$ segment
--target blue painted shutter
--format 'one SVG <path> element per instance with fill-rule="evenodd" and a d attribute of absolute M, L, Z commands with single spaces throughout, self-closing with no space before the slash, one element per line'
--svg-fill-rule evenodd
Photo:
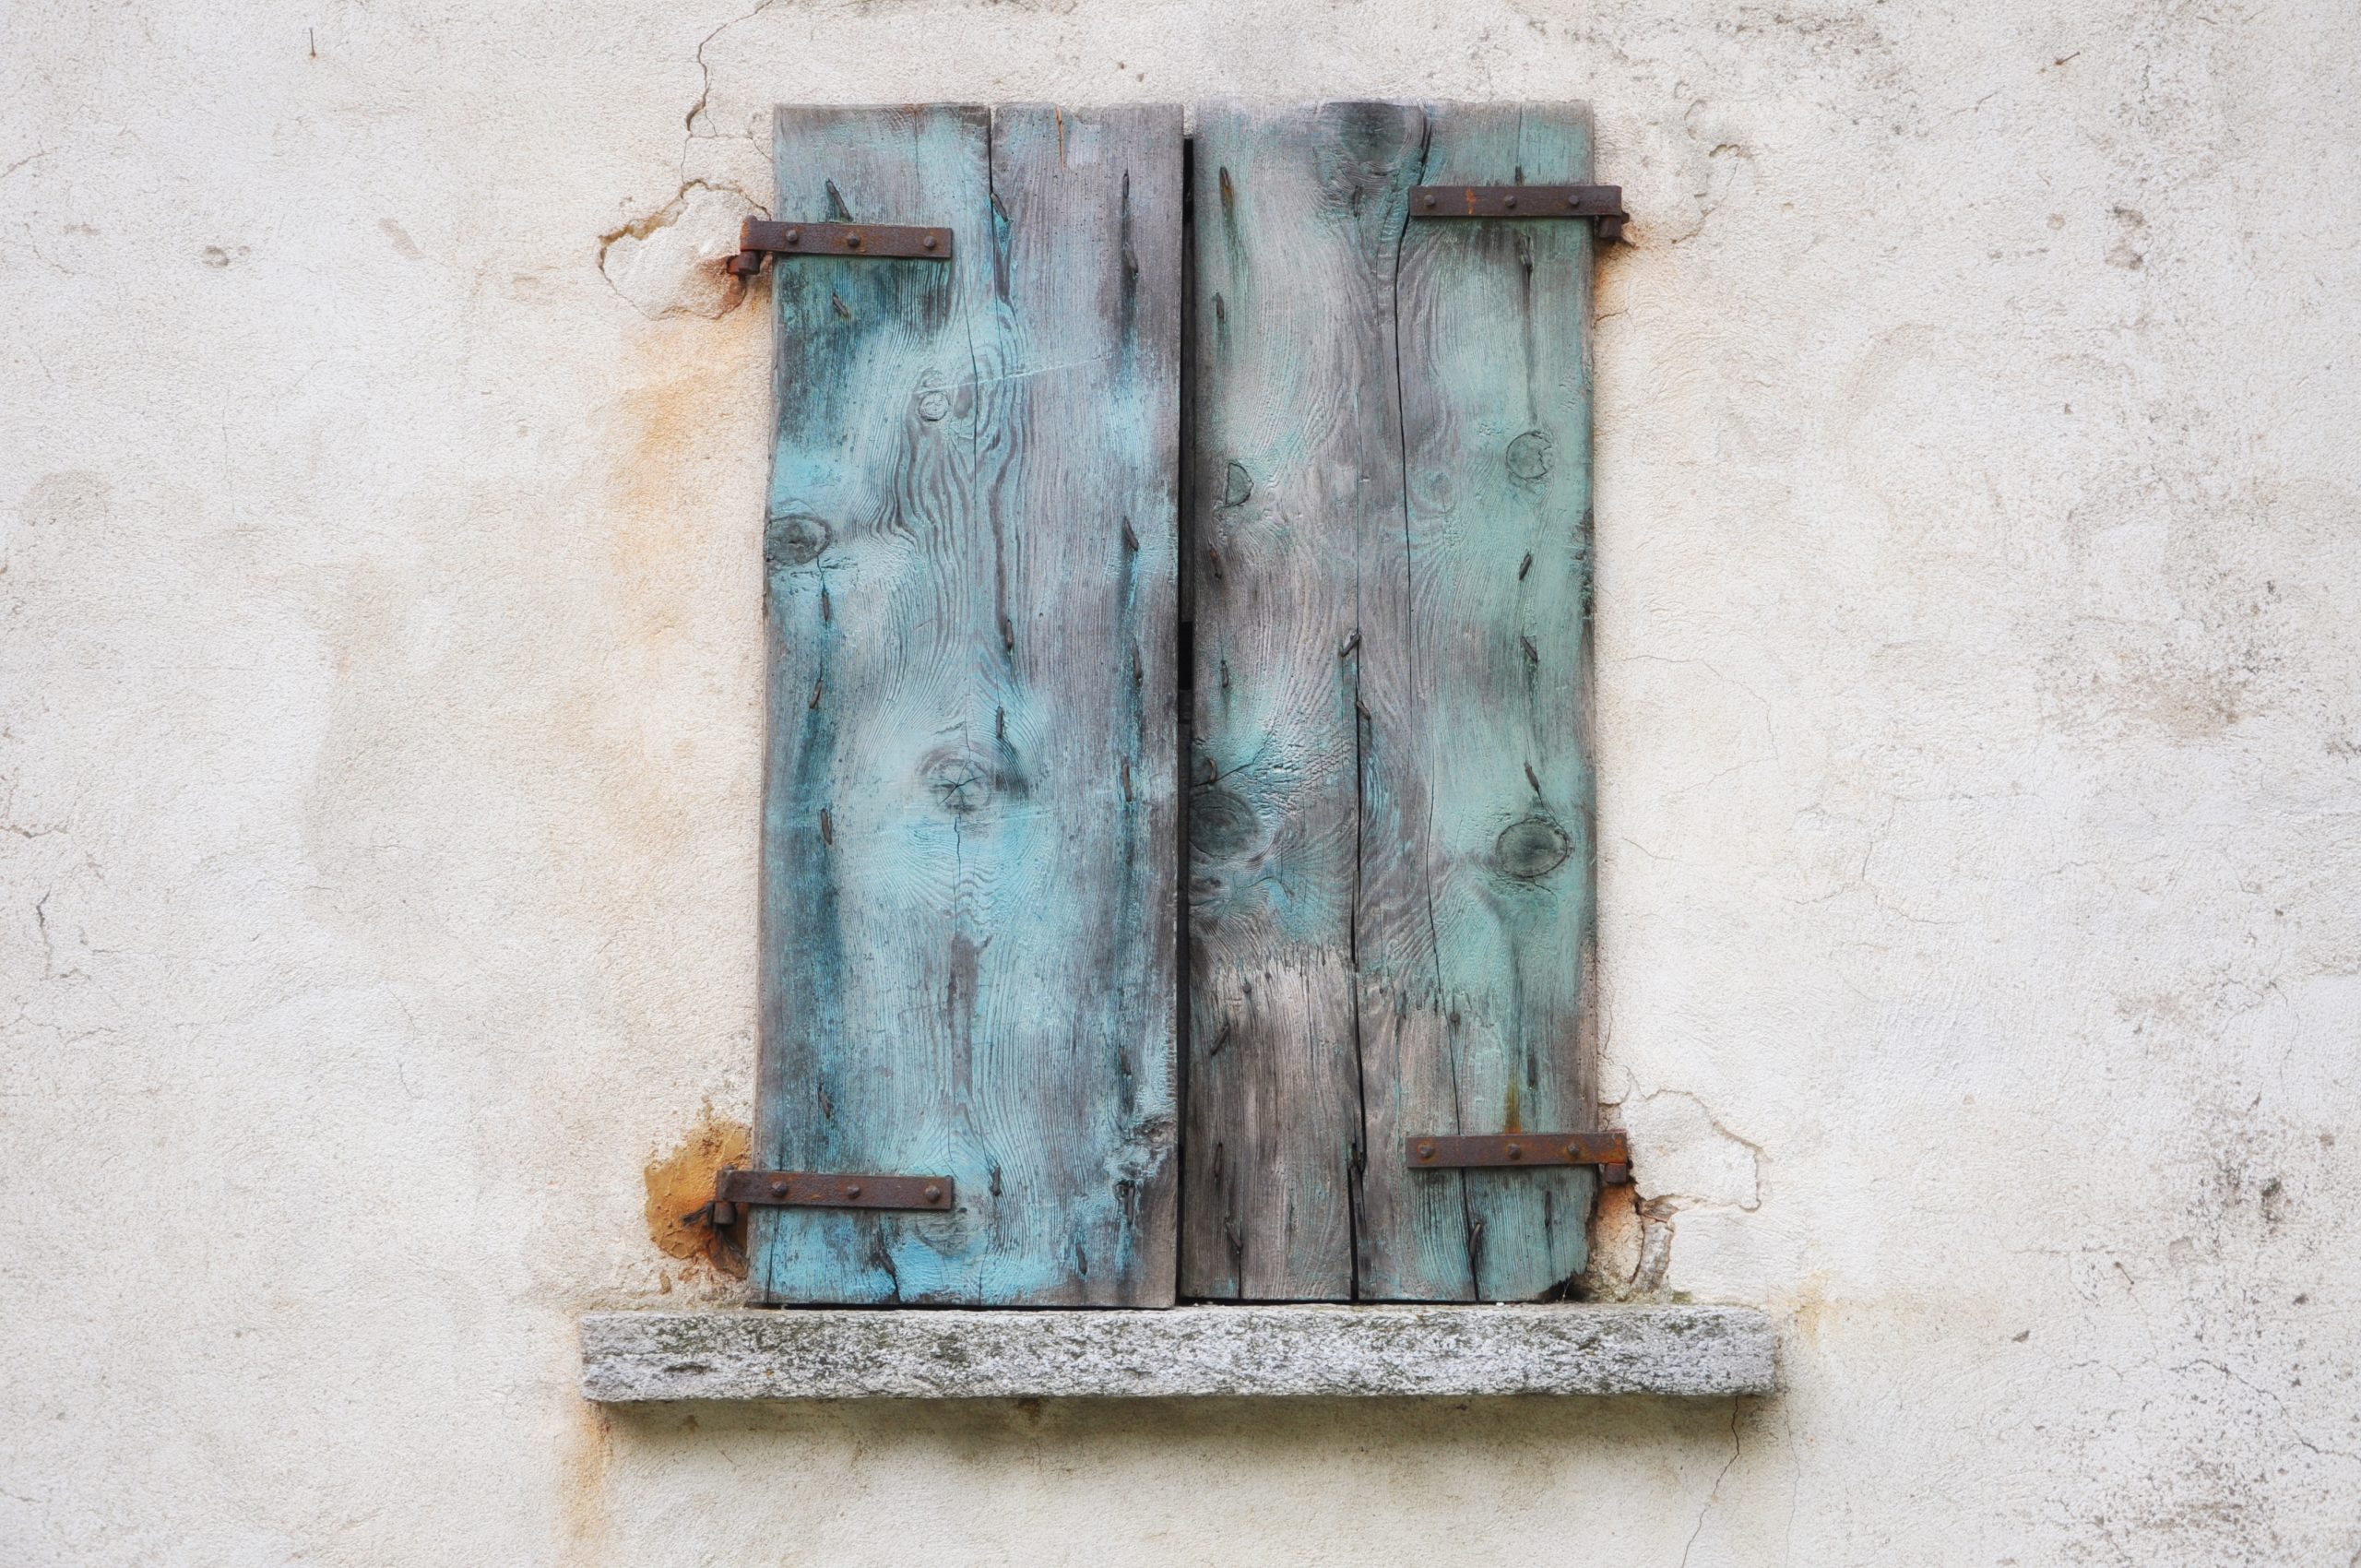
<path fill-rule="evenodd" d="M 1596 1125 L 1592 1054 L 1593 781 L 1589 744 L 1591 224 L 1563 220 L 1424 221 L 1409 209 L 1414 186 L 1586 183 L 1592 174 L 1588 113 L 1572 105 L 1341 104 L 1202 112 L 1193 160 L 1193 434 L 1190 558 L 1195 667 L 1190 799 L 1190 1028 L 1180 1289 L 1216 1299 L 1511 1300 L 1552 1294 L 1583 1267 L 1597 1173 L 1584 1167 L 1412 1171 L 1404 1150 L 1411 1135 L 1581 1131 Z"/>
<path fill-rule="evenodd" d="M 1152 1305 L 1173 1300 L 1177 1227 L 1175 553 L 1182 137 L 1176 108 L 780 108 L 777 119 L 777 218 L 949 227 L 950 260 L 785 255 L 772 263 L 777 421 L 765 542 L 768 718 L 762 855 L 763 994 L 755 1161 L 770 1170 L 950 1176 L 956 1195 L 946 1213 L 764 1206 L 751 1215 L 752 1282 L 765 1301 Z"/>

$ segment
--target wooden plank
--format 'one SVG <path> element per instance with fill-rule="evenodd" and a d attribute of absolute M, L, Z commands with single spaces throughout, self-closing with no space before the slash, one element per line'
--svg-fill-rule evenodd
<path fill-rule="evenodd" d="M 773 263 L 778 423 L 765 551 L 770 667 L 763 855 L 763 1007 L 756 1162 L 781 1169 L 945 1173 L 956 1181 L 955 1214 L 755 1209 L 751 1238 L 755 1289 L 772 1301 L 1160 1305 L 1174 1296 L 1177 1100 L 1172 909 L 1177 840 L 1174 639 L 1180 125 L 1177 109 L 780 108 L 777 120 L 780 217 L 952 226 L 953 261 L 799 258 Z"/>
<path fill-rule="evenodd" d="M 1585 999 L 1593 955 L 1593 787 L 1588 731 L 1590 303 L 1593 227 L 1580 220 L 1412 221 L 1402 248 L 1398 299 L 1407 526 L 1399 539 L 1365 540 L 1364 581 L 1378 583 L 1363 624 L 1362 870 L 1358 929 L 1369 1163 L 1362 1187 L 1361 1291 L 1375 1299 L 1518 1300 L 1552 1291 L 1584 1266 L 1596 1172 L 1587 1168 L 1413 1172 L 1394 1154 L 1409 1134 L 1584 1130 L 1596 1124 Z M 1426 184 L 1584 184 L 1591 176 L 1589 114 L 1579 105 L 1446 104 L 1430 108 Z"/>
<path fill-rule="evenodd" d="M 1577 107 L 1326 105 L 1319 111 L 1206 117 L 1199 137 L 1196 331 L 1207 335 L 1197 396 L 1197 738 L 1192 764 L 1192 1026 L 1182 1288 L 1204 1295 L 1512 1300 L 1552 1293 L 1583 1265 L 1596 1172 L 1575 1169 L 1409 1172 L 1400 1155 L 1406 1134 L 1581 1130 L 1595 1125 L 1588 1006 L 1593 923 L 1592 785 L 1588 742 L 1589 224 L 1559 220 L 1405 223 L 1399 195 L 1415 183 L 1578 183 L 1591 172 L 1587 114 Z M 1244 1151 L 1204 1170 L 1225 1137 Z M 1336 1257 L 1340 1209 L 1351 1260 Z"/>
<path fill-rule="evenodd" d="M 1400 442 L 1392 331 L 1393 280 L 1409 186 L 1418 181 L 1423 117 L 1414 106 L 1338 103 L 1306 109 L 1208 108 L 1200 113 L 1194 160 L 1192 332 L 1197 361 L 1190 564 L 1196 628 L 1191 771 L 1191 1018 L 1182 1264 L 1183 1292 L 1205 1298 L 1347 1299 L 1353 1295 L 1353 1174 L 1363 1151 L 1354 1016 L 1358 540 L 1401 533 Z"/>

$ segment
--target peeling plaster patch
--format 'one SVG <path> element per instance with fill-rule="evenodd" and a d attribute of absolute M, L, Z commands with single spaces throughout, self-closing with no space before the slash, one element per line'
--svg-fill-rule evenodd
<path fill-rule="evenodd" d="M 659 211 L 601 237 L 600 268 L 616 291 L 650 319 L 679 314 L 718 319 L 742 303 L 745 281 L 729 272 L 724 263 L 736 253 L 742 220 L 760 210 L 741 193 L 691 181 Z"/>
<path fill-rule="evenodd" d="M 1642 1261 L 1643 1226 L 1636 1196 L 1629 1185 L 1603 1187 L 1595 1208 L 1590 1228 L 1588 1257 L 1583 1275 L 1569 1296 L 1584 1301 L 1630 1301 L 1638 1293 L 1633 1287 Z"/>
<path fill-rule="evenodd" d="M 1592 1220 L 1589 1261 L 1571 1297 L 1590 1301 L 1633 1301 L 1666 1298 L 1676 1204 L 1667 1199 L 1643 1199 L 1632 1184 L 1603 1188 Z"/>
<path fill-rule="evenodd" d="M 1577 1292 L 1585 1301 L 1631 1301 L 1664 1295 L 1667 1288 L 1676 1218 L 1684 1209 L 1716 1208 L 1752 1212 L 1760 1206 L 1762 1151 L 1759 1146 L 1726 1130 L 1695 1096 L 1678 1090 L 1656 1090 L 1603 1106 L 1608 1121 L 1625 1129 L 1633 1155 L 1632 1183 L 1602 1191 L 1591 1229 L 1591 1258 Z"/>
<path fill-rule="evenodd" d="M 1634 1183 L 1643 1206 L 1663 1202 L 1679 1206 L 1719 1205 L 1752 1211 L 1760 1206 L 1760 1147 L 1724 1128 L 1696 1097 L 1679 1090 L 1661 1090 L 1624 1101 L 1617 1110 L 1632 1148 Z"/>

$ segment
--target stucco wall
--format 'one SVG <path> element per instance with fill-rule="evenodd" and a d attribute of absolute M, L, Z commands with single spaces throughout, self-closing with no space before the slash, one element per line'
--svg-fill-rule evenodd
<path fill-rule="evenodd" d="M 19 0 L 0 17 L 0 1560 L 11 1564 L 1340 1563 L 2344 1564 L 2361 1551 L 2361 526 L 2355 526 L 2361 21 L 2346 0 L 1913 4 L 970 4 L 939 0 L 246 5 Z M 769 188 L 759 125 L 772 100 L 1203 98 L 1213 94 L 1586 97 L 1638 221 L 1600 275 L 1598 550 L 1607 1082 L 1642 1147 L 1642 1214 L 1608 1217 L 1599 1286 L 1765 1304 L 1782 1314 L 1788 1393 L 1746 1403 L 892 1408 L 604 1414 L 575 1398 L 574 1317 L 587 1306 L 726 1298 L 731 1282 L 650 1241 L 644 1166 L 744 1116 L 750 1094 L 765 326 L 692 260 Z"/>

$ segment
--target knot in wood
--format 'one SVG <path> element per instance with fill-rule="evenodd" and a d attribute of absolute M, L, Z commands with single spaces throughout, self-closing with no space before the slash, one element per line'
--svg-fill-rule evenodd
<path fill-rule="evenodd" d="M 1001 783 L 989 765 L 966 752 L 933 754 L 922 769 L 926 783 L 943 809 L 955 815 L 967 816 L 981 809 Z"/>
<path fill-rule="evenodd" d="M 1513 824 L 1501 832 L 1496 843 L 1496 865 L 1502 873 L 1524 881 L 1541 877 L 1566 861 L 1572 852 L 1572 840 L 1557 824 L 1543 817 L 1529 817 Z"/>
<path fill-rule="evenodd" d="M 765 531 L 765 563 L 772 567 L 807 565 L 825 551 L 830 540 L 830 530 L 825 521 L 805 512 L 790 512 L 771 517 Z"/>
<path fill-rule="evenodd" d="M 1261 838 L 1261 822 L 1250 802 L 1227 789 L 1208 788 L 1196 792 L 1190 806 L 1190 836 L 1192 851 L 1202 859 L 1226 861 L 1238 858 Z"/>
<path fill-rule="evenodd" d="M 1518 480 L 1529 482 L 1540 481 L 1549 473 L 1554 464 L 1554 448 L 1549 437 L 1540 431 L 1529 430 L 1511 440 L 1506 450 L 1506 463 L 1511 474 Z"/>

